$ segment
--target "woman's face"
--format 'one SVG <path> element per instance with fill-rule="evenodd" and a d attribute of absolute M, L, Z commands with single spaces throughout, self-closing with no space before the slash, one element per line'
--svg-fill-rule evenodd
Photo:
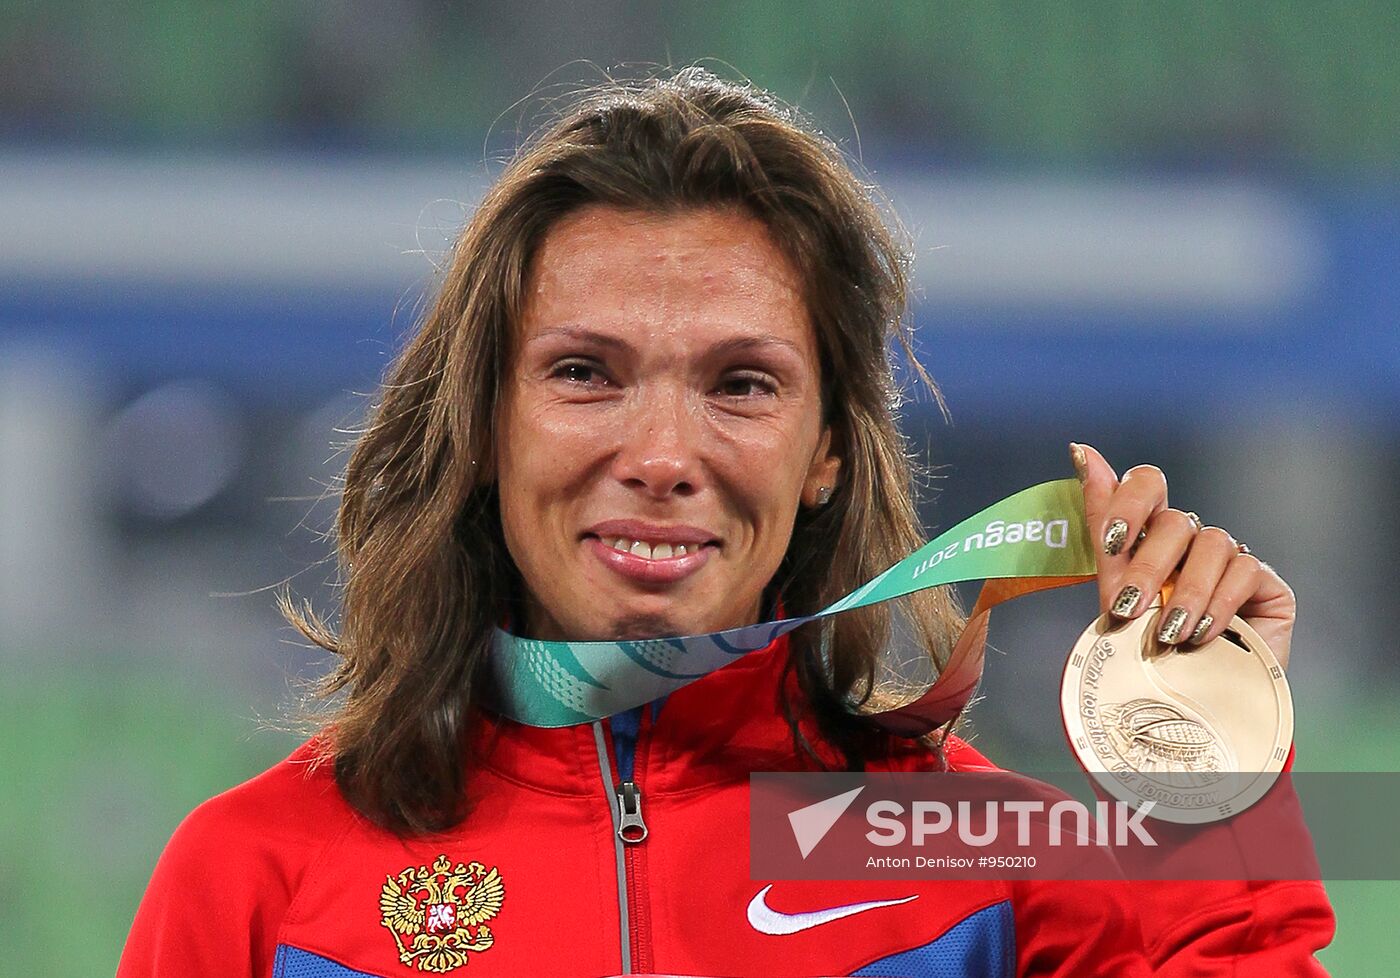
<path fill-rule="evenodd" d="M 799 505 L 815 505 L 819 488 L 835 485 L 839 464 L 821 416 L 819 353 L 796 273 L 757 219 L 737 211 L 705 209 L 663 215 L 592 205 L 561 219 L 547 234 L 535 259 L 499 415 L 495 460 L 505 541 L 527 587 L 527 620 L 515 627 L 526 636 L 557 640 L 637 639 L 709 632 L 757 622 L 763 590 L 783 559 Z"/>

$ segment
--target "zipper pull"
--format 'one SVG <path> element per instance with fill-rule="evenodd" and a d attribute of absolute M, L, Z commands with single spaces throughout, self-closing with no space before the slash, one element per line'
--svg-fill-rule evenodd
<path fill-rule="evenodd" d="M 616 789 L 619 817 L 617 832 L 618 836 L 624 843 L 633 844 L 642 842 L 648 836 L 648 830 L 641 813 L 641 792 L 635 782 L 629 780 L 621 783 Z"/>

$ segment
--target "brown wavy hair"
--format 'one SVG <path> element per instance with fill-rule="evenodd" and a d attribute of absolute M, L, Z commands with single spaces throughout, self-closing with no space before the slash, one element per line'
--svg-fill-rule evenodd
<path fill-rule="evenodd" d="M 310 640 L 339 657 L 322 690 L 333 700 L 324 738 L 340 786 L 352 804 L 379 824 L 404 832 L 444 829 L 464 816 L 468 715 L 481 699 L 492 630 L 505 612 L 517 619 L 523 584 L 504 543 L 492 467 L 496 413 L 534 254 L 554 222 L 587 203 L 664 213 L 707 207 L 739 207 L 761 220 L 800 275 L 820 351 L 824 410 L 842 466 L 840 483 L 827 506 L 799 512 L 788 550 L 765 596 L 780 597 L 787 615 L 811 613 L 858 586 L 924 542 L 914 502 L 912 468 L 894 416 L 900 400 L 891 357 L 896 342 L 941 406 L 938 390 L 914 359 L 905 322 L 910 253 L 837 146 L 785 105 L 763 92 L 690 68 L 640 81 L 611 81 L 581 93 L 553 122 L 524 143 L 487 193 L 456 242 L 439 292 L 382 385 L 345 472 L 336 527 L 343 590 L 339 630 L 282 594 L 282 611 Z M 884 696 L 880 654 L 893 630 L 889 604 L 848 613 L 792 634 L 789 665 L 824 738 L 856 769 L 873 728 L 845 707 L 849 697 L 869 706 Z M 940 587 L 903 599 L 915 642 L 941 666 L 964 622 L 953 591 Z M 818 757 L 797 726 L 801 710 L 784 696 L 780 706 L 793 730 L 795 747 Z"/>

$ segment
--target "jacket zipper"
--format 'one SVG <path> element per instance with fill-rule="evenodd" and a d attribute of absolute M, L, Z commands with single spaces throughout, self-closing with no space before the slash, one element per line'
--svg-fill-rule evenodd
<path fill-rule="evenodd" d="M 616 831 L 623 844 L 632 845 L 640 843 L 647 837 L 648 830 L 641 813 L 641 792 L 634 781 L 629 780 L 619 783 L 616 792 L 616 800 L 620 821 Z"/>
<path fill-rule="evenodd" d="M 646 846 L 638 844 L 646 837 L 648 831 L 641 814 L 641 792 L 633 781 L 625 781 L 618 787 L 619 812 L 627 812 L 620 826 L 624 849 L 625 871 L 630 889 L 629 896 L 631 952 L 631 962 L 638 973 L 647 974 L 654 972 L 650 939 L 650 911 L 646 886 Z"/>
<path fill-rule="evenodd" d="M 614 782 L 613 766 L 601 720 L 594 723 L 594 734 L 605 792 L 608 797 L 614 838 L 614 852 L 617 872 L 621 955 L 624 974 L 640 969 L 644 972 L 650 969 L 649 922 L 642 882 L 645 865 L 639 845 L 647 836 L 649 831 L 643 816 L 642 792 L 634 777 L 635 749 L 640 733 L 642 709 L 613 717 L 611 727 L 616 755 L 618 781 Z"/>
<path fill-rule="evenodd" d="M 623 758 L 619 758 L 619 774 L 626 772 L 626 780 L 614 783 L 613 768 L 603 727 L 603 720 L 592 724 L 605 795 L 608 799 L 614 838 L 614 852 L 617 877 L 622 974 L 632 974 L 638 957 L 650 958 L 649 951 L 639 939 L 643 936 L 633 924 L 634 905 L 640 902 L 641 894 L 632 892 L 640 870 L 632 850 L 647 837 L 648 829 L 642 815 L 642 794 L 632 775 L 630 763 L 622 764 Z M 631 762 L 631 754 L 624 760 Z"/>

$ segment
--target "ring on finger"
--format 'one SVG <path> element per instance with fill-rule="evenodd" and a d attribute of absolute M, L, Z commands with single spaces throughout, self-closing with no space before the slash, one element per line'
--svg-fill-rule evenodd
<path fill-rule="evenodd" d="M 1175 645 L 1195 642 L 1211 627 L 1214 620 L 1208 612 L 1210 602 L 1202 598 L 1212 595 L 1237 554 L 1235 539 L 1220 527 L 1210 527 L 1193 536 L 1182 566 L 1177 570 L 1173 593 L 1163 613 L 1157 639 L 1164 644 Z M 1204 625 L 1197 624 L 1204 619 Z"/>
<path fill-rule="evenodd" d="M 1185 514 L 1197 532 L 1201 531 L 1204 527 L 1203 519 L 1194 511 L 1189 511 Z"/>
<path fill-rule="evenodd" d="M 1231 554 L 1224 573 L 1217 584 L 1206 613 L 1198 623 L 1188 640 L 1191 645 L 1202 645 L 1207 633 L 1217 630 L 1213 626 L 1220 620 L 1228 621 L 1230 617 L 1256 588 L 1261 566 L 1257 559 L 1241 560 L 1242 553 Z"/>

